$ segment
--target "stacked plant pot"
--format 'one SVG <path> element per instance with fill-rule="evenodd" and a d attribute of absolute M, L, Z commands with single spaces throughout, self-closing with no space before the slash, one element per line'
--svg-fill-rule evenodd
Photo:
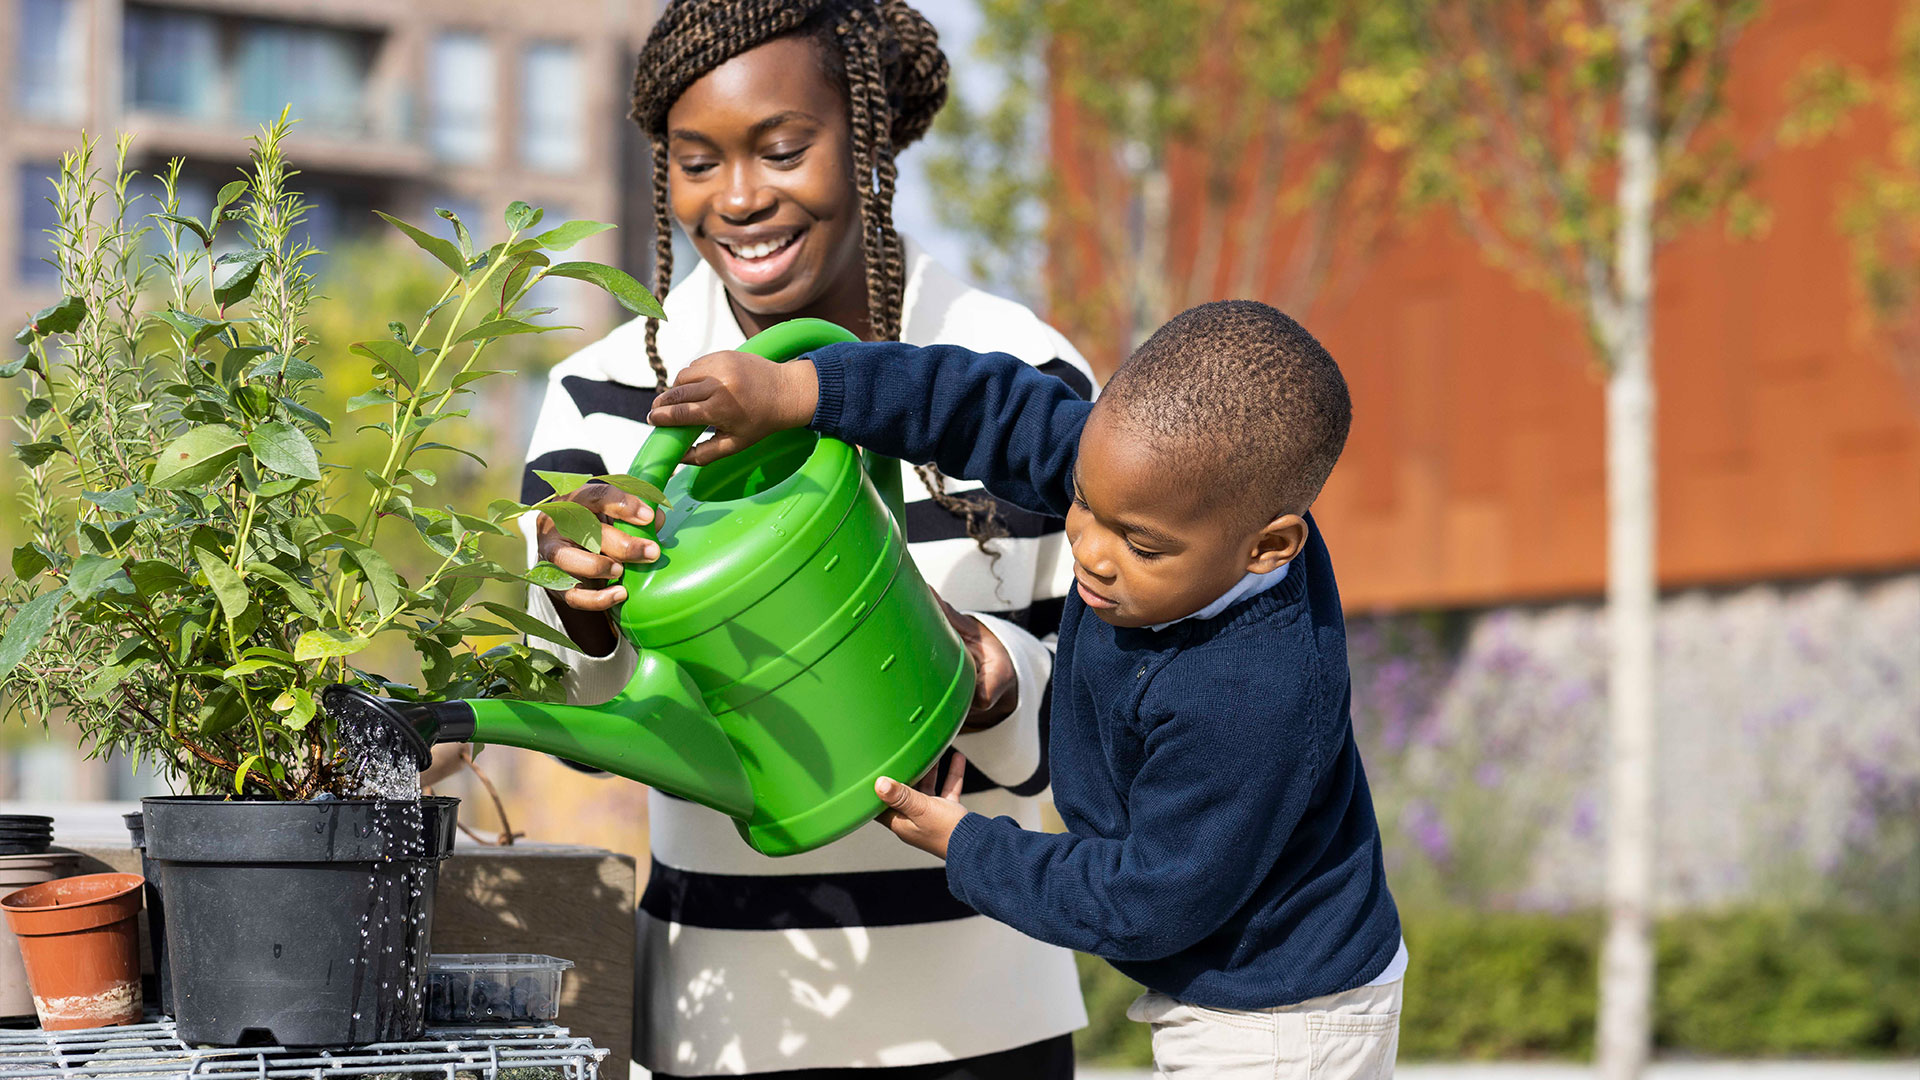
<path fill-rule="evenodd" d="M 18 889 L 73 875 L 78 871 L 78 855 L 62 852 L 43 852 L 0 855 L 0 897 Z M 31 1018 L 36 1015 L 18 939 L 7 922 L 0 919 L 0 1018 L 9 1019 Z"/>

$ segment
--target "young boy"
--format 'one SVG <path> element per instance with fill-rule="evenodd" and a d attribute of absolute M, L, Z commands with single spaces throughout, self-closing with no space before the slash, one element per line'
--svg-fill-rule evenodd
<path fill-rule="evenodd" d="M 1337 364 L 1311 335 L 1280 311 L 1253 301 L 1224 301 L 1187 310 L 1158 331 L 1118 370 L 1095 404 L 1010 356 L 884 342 L 835 345 L 781 366 L 738 352 L 703 357 L 655 402 L 654 425 L 712 425 L 718 433 L 687 459 L 704 464 L 783 428 L 803 427 L 982 482 L 1003 500 L 1065 518 L 1079 585 L 1062 618 L 1052 689 L 1050 749 L 1053 799 L 1070 832 L 1050 835 L 967 812 L 956 801 L 880 779 L 886 824 L 905 841 L 945 859 L 950 891 L 977 910 L 1047 942 L 1097 954 L 1148 988 L 1128 1016 L 1151 1023 L 1158 1069 L 1184 1077 L 1376 1078 L 1393 1073 L 1405 956 L 1397 913 L 1385 882 L 1378 829 L 1351 727 L 1343 617 L 1327 549 L 1307 513 L 1343 449 L 1352 408 Z"/>

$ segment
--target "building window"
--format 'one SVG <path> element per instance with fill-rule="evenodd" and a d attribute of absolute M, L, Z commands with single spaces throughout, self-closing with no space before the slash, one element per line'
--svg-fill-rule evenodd
<path fill-rule="evenodd" d="M 527 165 L 550 172 L 568 172 L 584 165 L 585 149 L 583 82 L 579 49 L 570 43 L 541 42 L 530 45 L 523 55 L 520 89 L 520 153 Z"/>
<path fill-rule="evenodd" d="M 22 114 L 37 119 L 57 122 L 78 120 L 83 112 L 85 97 L 85 36 L 83 32 L 83 12 L 76 0 L 20 0 L 15 49 L 15 86 L 17 107 Z"/>
<path fill-rule="evenodd" d="M 484 163 L 494 155 L 496 77 L 494 51 L 480 34 L 459 32 L 440 35 L 433 43 L 430 71 L 431 146 L 442 160 L 466 164 Z"/>
<path fill-rule="evenodd" d="M 16 180 L 17 202 L 16 216 L 18 243 L 15 273 L 20 284 L 31 286 L 57 285 L 59 278 L 58 268 L 49 262 L 53 254 L 53 243 L 48 231 L 57 227 L 59 219 L 57 212 L 49 200 L 54 192 L 49 179 L 58 175 L 59 165 L 49 162 L 23 164 L 18 167 Z"/>
<path fill-rule="evenodd" d="M 360 37 L 334 29 L 250 21 L 239 28 L 235 78 L 238 120 L 250 123 L 270 122 L 286 105 L 304 125 L 335 132 L 356 133 L 363 129 L 363 92 L 367 81 L 368 51 Z"/>
<path fill-rule="evenodd" d="M 193 118 L 210 118 L 217 112 L 221 74 L 218 25 L 213 17 L 200 13 L 131 7 L 126 8 L 123 28 L 126 98 L 128 108 Z"/>

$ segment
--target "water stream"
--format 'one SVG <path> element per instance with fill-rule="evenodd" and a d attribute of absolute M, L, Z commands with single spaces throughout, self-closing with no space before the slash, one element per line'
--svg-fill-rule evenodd
<path fill-rule="evenodd" d="M 429 838 L 416 761 L 406 747 L 391 737 L 383 720 L 364 707 L 349 701 L 335 718 L 352 784 L 351 798 L 371 803 L 366 834 L 380 838 L 379 857 L 369 876 L 369 889 L 362 921 L 352 1017 L 357 1038 L 364 1029 L 361 994 L 375 974 L 380 978 L 373 1006 L 372 1039 L 384 1041 L 414 1036 L 424 1015 L 426 906 L 424 896 L 431 867 Z"/>

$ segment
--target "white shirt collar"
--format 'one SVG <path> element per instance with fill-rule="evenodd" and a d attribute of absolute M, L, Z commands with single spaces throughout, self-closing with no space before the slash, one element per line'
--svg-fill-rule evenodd
<path fill-rule="evenodd" d="M 1219 614 L 1240 600 L 1266 591 L 1280 584 L 1286 577 L 1292 565 L 1287 563 L 1275 570 L 1264 574 L 1249 572 L 1238 582 L 1215 600 L 1190 615 L 1158 624 L 1150 624 L 1149 628 L 1156 632 L 1185 621 L 1209 619 Z"/>

